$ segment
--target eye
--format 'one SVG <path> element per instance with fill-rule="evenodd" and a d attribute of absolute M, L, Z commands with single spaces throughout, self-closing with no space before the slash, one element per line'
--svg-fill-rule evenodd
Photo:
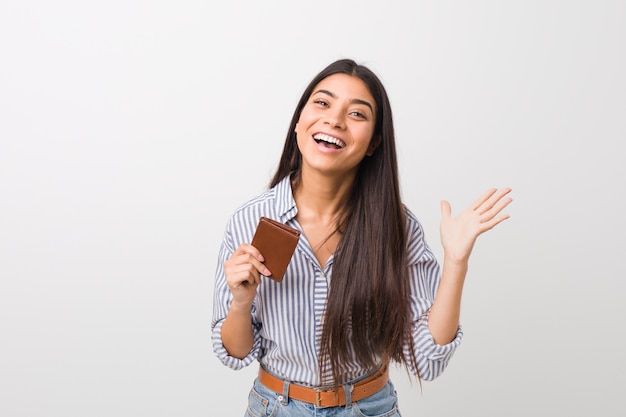
<path fill-rule="evenodd" d="M 320 98 L 313 100 L 313 103 L 320 105 L 324 107 L 326 107 L 328 106 L 328 102 L 322 99 L 318 99 Z"/>
<path fill-rule="evenodd" d="M 358 111 L 353 111 L 349 113 L 352 116 L 362 119 L 367 120 L 367 116 L 363 113 Z"/>

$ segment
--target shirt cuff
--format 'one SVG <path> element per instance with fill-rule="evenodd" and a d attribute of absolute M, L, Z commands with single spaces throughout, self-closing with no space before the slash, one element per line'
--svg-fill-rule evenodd
<path fill-rule="evenodd" d="M 221 329 L 223 321 L 218 322 L 212 330 L 212 343 L 213 349 L 218 359 L 226 366 L 235 370 L 239 370 L 249 365 L 257 359 L 260 351 L 260 338 L 255 336 L 253 346 L 247 356 L 241 359 L 231 356 L 223 345 L 221 337 Z"/>
<path fill-rule="evenodd" d="M 414 332 L 414 338 L 417 350 L 426 358 L 430 361 L 434 361 L 438 362 L 445 361 L 449 361 L 458 346 L 460 345 L 463 335 L 462 327 L 459 324 L 455 337 L 451 342 L 444 345 L 436 344 L 432 335 L 428 327 L 428 315 L 425 315 L 419 322 Z"/>

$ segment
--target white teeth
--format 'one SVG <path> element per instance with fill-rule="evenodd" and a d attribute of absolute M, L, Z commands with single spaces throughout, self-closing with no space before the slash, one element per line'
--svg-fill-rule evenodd
<path fill-rule="evenodd" d="M 322 133 L 319 133 L 313 136 L 314 140 L 323 141 L 332 144 L 333 144 L 341 148 L 343 148 L 345 145 L 342 141 L 336 138 Z"/>

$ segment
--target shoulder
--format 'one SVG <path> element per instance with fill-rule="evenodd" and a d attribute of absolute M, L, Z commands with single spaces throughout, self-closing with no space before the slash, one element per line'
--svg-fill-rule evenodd
<path fill-rule="evenodd" d="M 291 192 L 289 181 L 282 181 L 278 185 L 262 192 L 247 201 L 234 210 L 228 222 L 227 228 L 229 233 L 233 236 L 236 241 L 243 242 L 249 242 L 252 237 L 260 218 L 265 217 L 276 219 L 280 219 L 288 211 L 290 207 L 295 206 Z"/>
<path fill-rule="evenodd" d="M 405 205 L 404 207 L 406 218 L 406 222 L 407 234 L 409 241 L 416 238 L 423 239 L 423 228 L 419 220 L 415 214 Z"/>
<path fill-rule="evenodd" d="M 288 176 L 275 186 L 264 191 L 247 201 L 236 209 L 232 216 L 236 218 L 246 218 L 252 216 L 256 221 L 261 216 L 275 218 L 279 217 L 292 208 L 295 204 Z"/>
<path fill-rule="evenodd" d="M 254 224 L 256 227 L 256 223 L 261 216 L 270 216 L 274 209 L 276 200 L 276 194 L 275 189 L 272 188 L 257 195 L 245 202 L 234 210 L 230 217 L 229 224 L 230 227 L 244 227 L 249 224 Z"/>
<path fill-rule="evenodd" d="M 418 218 L 410 209 L 405 206 L 406 219 L 408 263 L 413 264 L 422 261 L 435 259 L 426 241 L 424 230 L 422 225 Z"/>
<path fill-rule="evenodd" d="M 259 210 L 266 206 L 270 206 L 275 205 L 276 197 L 276 191 L 275 187 L 270 189 L 266 190 L 255 196 L 251 198 L 238 207 L 236 209 L 233 213 L 233 215 L 240 215 L 247 212 Z"/>

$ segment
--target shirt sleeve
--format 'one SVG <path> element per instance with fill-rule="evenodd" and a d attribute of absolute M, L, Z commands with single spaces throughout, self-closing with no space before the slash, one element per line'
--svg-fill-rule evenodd
<path fill-rule="evenodd" d="M 230 229 L 231 222 L 229 222 L 219 252 L 215 280 L 213 300 L 213 316 L 211 324 L 211 341 L 214 352 L 219 360 L 225 365 L 233 369 L 238 370 L 249 365 L 256 360 L 261 350 L 261 340 L 260 333 L 261 323 L 257 322 L 255 318 L 256 304 L 252 305 L 252 323 L 254 335 L 254 340 L 252 349 L 245 358 L 241 359 L 231 356 L 225 348 L 222 341 L 221 334 L 221 329 L 228 312 L 232 299 L 232 295 L 227 285 L 224 269 L 224 262 L 231 256 L 235 249 L 235 246 Z"/>
<path fill-rule="evenodd" d="M 412 334 L 414 346 L 414 357 L 418 367 L 420 379 L 432 380 L 438 377 L 446 368 L 456 349 L 460 345 L 463 334 L 461 326 L 458 327 L 455 338 L 449 343 L 445 345 L 437 345 L 428 327 L 428 318 L 440 281 L 440 267 L 434 255 L 426 243 L 421 225 L 415 219 L 410 217 L 409 222 L 409 239 L 408 262 L 411 297 L 411 312 L 413 320 Z M 405 351 L 407 363 L 412 364 L 410 347 L 406 346 Z M 412 373 L 418 375 L 417 370 L 409 365 Z"/>

